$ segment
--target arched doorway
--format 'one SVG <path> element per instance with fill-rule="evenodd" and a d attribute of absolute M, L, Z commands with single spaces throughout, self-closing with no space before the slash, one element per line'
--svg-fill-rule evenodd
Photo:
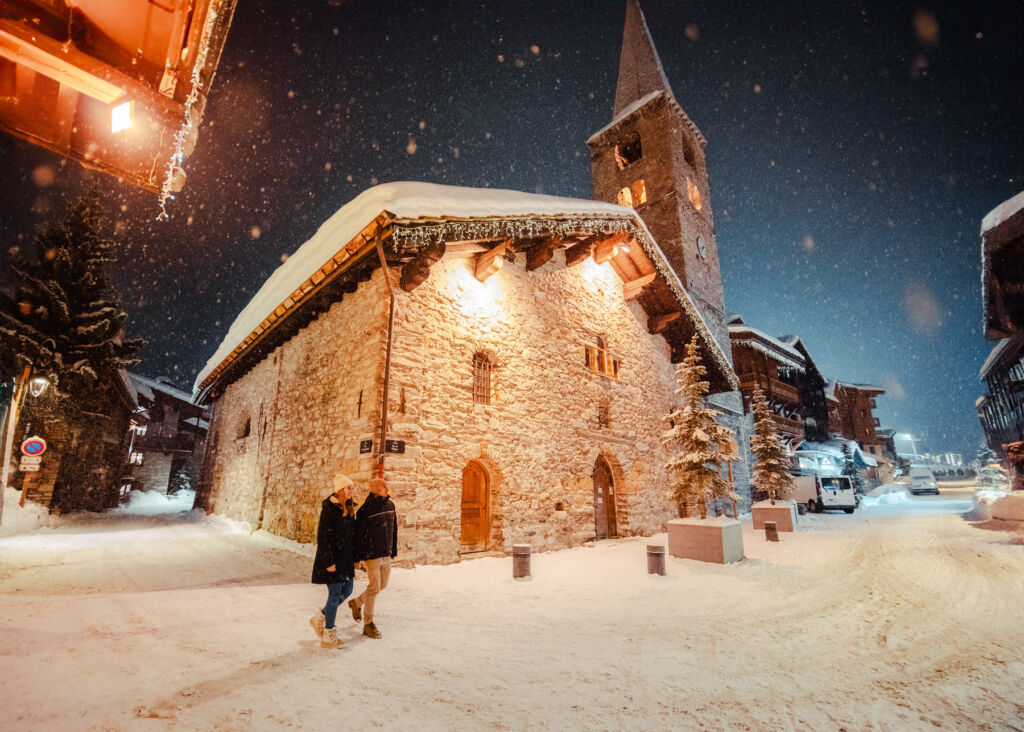
<path fill-rule="evenodd" d="M 471 461 L 464 467 L 462 477 L 461 528 L 460 542 L 464 551 L 486 550 L 490 535 L 490 484 L 487 472 L 479 462 Z"/>
<path fill-rule="evenodd" d="M 593 472 L 595 522 L 596 539 L 602 539 L 617 536 L 616 513 L 612 472 L 604 458 L 599 456 Z"/>

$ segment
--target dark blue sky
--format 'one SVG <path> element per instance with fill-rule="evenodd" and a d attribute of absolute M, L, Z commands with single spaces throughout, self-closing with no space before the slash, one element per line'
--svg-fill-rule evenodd
<path fill-rule="evenodd" d="M 979 225 L 985 212 L 1024 188 L 1024 2 L 959 2 L 644 2 L 643 9 L 677 99 L 706 136 L 711 192 L 728 309 L 769 334 L 800 333 L 826 376 L 886 387 L 877 412 L 885 425 L 923 435 L 932 450 L 972 453 L 981 436 L 972 404 L 982 389 L 977 370 L 991 346 L 981 336 Z M 61 209 L 63 198 L 95 185 L 104 197 L 123 248 L 116 275 L 129 309 L 131 333 L 149 339 L 139 371 L 153 377 L 165 373 L 187 388 L 224 335 L 231 321 L 273 269 L 339 207 L 373 183 L 407 179 L 590 197 L 587 137 L 611 119 L 625 2 L 499 2 L 404 2 L 240 0 L 193 157 L 186 161 L 188 186 L 169 207 L 170 221 L 156 223 L 156 198 L 12 138 L 0 137 L 0 229 L 6 249 L 17 245 Z"/>

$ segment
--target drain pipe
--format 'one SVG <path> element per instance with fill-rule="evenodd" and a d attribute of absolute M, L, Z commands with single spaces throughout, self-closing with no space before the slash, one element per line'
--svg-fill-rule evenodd
<path fill-rule="evenodd" d="M 376 249 L 381 264 L 383 277 L 388 291 L 389 301 L 386 354 L 381 411 L 381 420 L 378 452 L 377 477 L 383 479 L 388 415 L 389 387 L 395 303 L 395 298 L 393 286 L 382 244 L 381 224 L 378 220 L 375 238 Z"/>

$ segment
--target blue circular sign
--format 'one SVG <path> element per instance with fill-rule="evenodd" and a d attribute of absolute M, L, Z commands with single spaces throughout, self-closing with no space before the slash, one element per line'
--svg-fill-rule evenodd
<path fill-rule="evenodd" d="M 38 456 L 43 454 L 47 447 L 44 439 L 40 437 L 30 437 L 23 442 L 21 446 L 21 450 L 24 455 L 31 456 Z"/>

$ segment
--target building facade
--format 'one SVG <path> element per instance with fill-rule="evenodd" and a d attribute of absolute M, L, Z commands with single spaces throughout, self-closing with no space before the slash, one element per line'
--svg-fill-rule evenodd
<path fill-rule="evenodd" d="M 228 336 L 196 381 L 198 399 L 212 401 L 212 416 L 197 505 L 301 541 L 314 540 L 319 504 L 334 472 L 345 472 L 361 483 L 383 469 L 400 515 L 400 560 L 409 563 L 449 562 L 488 552 L 508 552 L 515 542 L 528 542 L 537 550 L 570 547 L 593 539 L 658 532 L 678 511 L 666 498 L 669 487 L 662 436 L 667 415 L 677 404 L 675 369 L 689 340 L 696 336 L 711 386 L 729 420 L 744 420 L 729 348 L 703 161 L 703 139 L 674 102 L 635 1 L 628 9 L 615 122 L 591 138 L 596 202 L 512 192 L 407 183 L 376 186 L 342 208 L 272 276 L 231 327 Z M 617 175 L 634 164 L 643 185 L 621 185 Z M 734 476 L 745 493 L 745 466 L 735 465 Z M 622 140 L 636 133 L 638 149 L 626 149 Z M 652 93 L 634 79 L 659 81 Z"/>

